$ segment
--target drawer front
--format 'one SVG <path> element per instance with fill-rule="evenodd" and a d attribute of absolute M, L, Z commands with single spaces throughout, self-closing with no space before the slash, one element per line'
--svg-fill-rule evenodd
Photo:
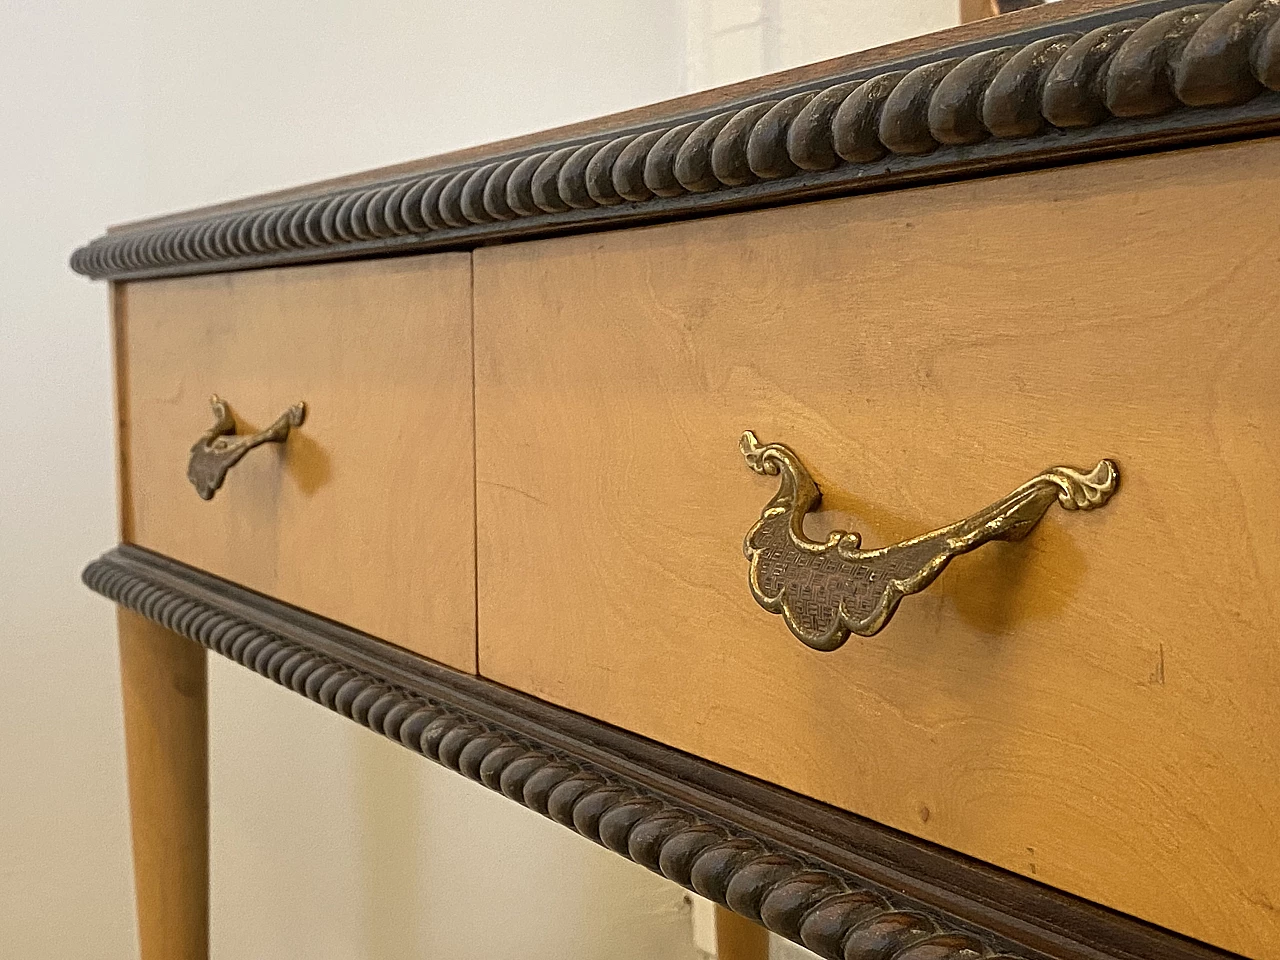
<path fill-rule="evenodd" d="M 1280 521 L 1274 479 L 1280 469 L 1280 229 L 1280 141 L 1260 141 L 626 231 L 481 250 L 475 256 L 479 669 L 484 676 L 1133 914 L 1255 957 L 1280 957 Z M 858 529 L 867 548 L 895 542 L 967 516 L 1054 463 L 1087 468 L 1109 456 L 1121 465 L 1120 493 L 1102 509 L 1072 514 L 1055 507 L 1025 541 L 991 544 L 958 559 L 924 593 L 907 598 L 884 631 L 825 654 L 802 645 L 750 596 L 742 539 L 779 483 L 747 470 L 737 439 L 746 428 L 797 451 L 825 494 L 807 533 Z"/>
<path fill-rule="evenodd" d="M 474 671 L 474 509 L 469 254 L 450 254 L 127 284 L 117 297 L 125 539 L 465 670 Z M 299 399 L 307 404 L 306 421 L 283 442 L 253 449 L 227 473 L 224 485 L 206 502 L 186 478 L 189 448 L 213 423 L 208 397 L 216 393 L 229 403 L 241 433 L 261 430 Z"/>

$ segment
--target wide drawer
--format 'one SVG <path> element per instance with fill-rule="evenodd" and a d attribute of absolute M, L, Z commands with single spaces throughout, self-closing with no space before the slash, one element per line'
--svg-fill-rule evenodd
<path fill-rule="evenodd" d="M 117 313 L 125 539 L 468 671 L 475 667 L 473 455 L 469 254 L 451 254 L 125 284 L 118 290 Z M 229 402 L 241 433 L 261 430 L 299 399 L 307 404 L 306 421 L 283 442 L 254 449 L 232 468 L 211 501 L 202 500 L 187 478 L 188 451 L 213 422 L 209 399 L 214 393 Z"/>
<path fill-rule="evenodd" d="M 487 677 L 1188 934 L 1257 957 L 1280 957 L 1280 520 L 1274 483 L 1280 464 L 1280 142 L 1266 140 L 648 228 L 478 250 L 475 254 L 479 669 Z M 1053 463 L 1089 468 L 1106 456 L 1120 464 L 1121 490 L 1103 510 L 1050 513 L 1024 542 L 992 544 L 959 559 L 877 635 L 822 654 L 801 644 L 750 596 L 742 540 L 779 483 L 747 470 L 737 440 L 746 428 L 799 452 L 826 496 L 809 534 L 856 528 L 874 548 L 970 515 Z"/>

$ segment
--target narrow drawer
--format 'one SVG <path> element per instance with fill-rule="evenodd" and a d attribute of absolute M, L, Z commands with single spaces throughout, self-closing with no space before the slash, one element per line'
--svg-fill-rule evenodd
<path fill-rule="evenodd" d="M 1280 513 L 1274 480 L 1280 470 L 1280 141 L 1265 140 L 598 235 L 479 250 L 475 257 L 479 666 L 484 676 L 1157 923 L 1257 958 L 1280 958 Z M 744 429 L 794 448 L 814 474 L 825 500 L 806 530 L 813 539 L 835 528 L 860 531 L 870 549 L 970 516 L 1050 465 L 1120 464 L 1120 491 L 1102 510 L 1051 510 L 1025 541 L 991 544 L 956 560 L 928 590 L 907 598 L 884 631 L 824 654 L 802 644 L 751 598 L 742 540 L 779 484 L 748 469 L 737 443 Z"/>
<path fill-rule="evenodd" d="M 117 297 L 125 539 L 465 670 L 475 669 L 473 441 L 469 254 L 446 255 L 304 267 L 126 284 Z M 213 423 L 209 397 L 214 393 L 228 401 L 241 433 L 260 431 L 296 401 L 306 402 L 306 420 L 282 443 L 255 448 L 232 468 L 211 500 L 203 501 L 186 477 L 189 449 Z"/>

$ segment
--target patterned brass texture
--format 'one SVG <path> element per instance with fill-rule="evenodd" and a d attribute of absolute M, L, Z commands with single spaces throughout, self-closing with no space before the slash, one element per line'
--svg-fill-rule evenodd
<path fill-rule="evenodd" d="M 780 486 L 744 539 L 744 553 L 749 562 L 749 584 L 753 597 L 766 611 L 780 614 L 795 637 L 818 651 L 838 649 L 850 635 L 873 636 L 888 624 L 903 597 L 923 591 L 937 578 L 953 558 L 994 540 L 1012 541 L 1025 537 L 1056 501 L 1068 510 L 1091 510 L 1106 504 L 1118 487 L 1119 475 L 1115 462 L 1103 459 L 1088 473 L 1064 466 L 1051 467 L 988 507 L 960 521 L 904 542 L 864 551 L 858 532 L 833 531 L 824 542 L 809 539 L 803 531 L 804 517 L 819 504 L 821 492 L 793 450 L 779 443 L 762 445 L 750 430 L 742 435 L 740 446 L 749 467 L 761 475 L 781 477 Z"/>
<path fill-rule="evenodd" d="M 210 400 L 215 422 L 191 448 L 187 476 L 202 499 L 211 500 L 224 481 L 228 471 L 235 465 L 253 448 L 268 443 L 284 443 L 292 428 L 300 426 L 305 418 L 305 403 L 298 402 L 283 413 L 266 429 L 250 435 L 236 435 L 236 425 L 227 403 L 215 394 Z"/>

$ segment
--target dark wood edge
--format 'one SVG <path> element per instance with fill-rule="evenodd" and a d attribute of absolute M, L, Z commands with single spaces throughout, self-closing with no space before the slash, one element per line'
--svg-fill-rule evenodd
<path fill-rule="evenodd" d="M 447 669 L 414 654 L 133 546 L 123 545 L 88 565 L 82 577 L 90 589 L 574 830 L 578 833 L 832 960 L 973 960 L 1015 956 L 1024 960 L 1207 960 L 1235 956 L 1147 924 L 476 677 Z"/>
<path fill-rule="evenodd" d="M 686 112 L 650 116 L 643 122 L 588 136 L 546 138 L 512 151 L 500 150 L 442 170 L 404 175 L 111 233 L 74 252 L 72 269 L 94 278 L 137 279 L 450 249 L 591 229 L 611 228 L 1096 158 L 1260 135 L 1280 129 L 1280 6 L 1268 0 L 1189 4 L 1183 0 L 1149 0 L 1007 32 Z"/>
<path fill-rule="evenodd" d="M 241 212 L 251 208 L 333 191 L 441 171 L 490 157 L 535 149 L 545 143 L 595 139 L 666 117 L 681 116 L 766 96 L 838 75 L 842 75 L 969 42 L 1132 3 L 1137 0 L 1058 0 L 1050 5 L 1017 10 L 999 17 L 988 16 L 949 28 L 836 57 L 588 119 L 437 154 L 327 178 L 199 207 L 124 222 L 108 227 L 107 234 L 171 224 L 218 213 Z"/>

